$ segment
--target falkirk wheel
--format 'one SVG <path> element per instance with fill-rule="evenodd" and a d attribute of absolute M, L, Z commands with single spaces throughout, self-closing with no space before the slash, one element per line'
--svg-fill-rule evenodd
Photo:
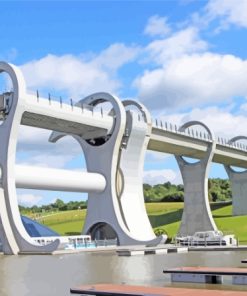
<path fill-rule="evenodd" d="M 233 215 L 247 215 L 246 191 L 247 185 L 247 171 L 237 172 L 231 166 L 241 166 L 247 170 L 247 148 L 238 142 L 247 139 L 245 136 L 237 136 L 228 141 L 217 141 L 211 130 L 203 123 L 196 121 L 187 122 L 178 129 L 152 123 L 149 111 L 140 103 L 130 100 L 121 101 L 118 97 L 103 92 L 90 95 L 75 104 L 65 104 L 61 101 L 52 101 L 27 92 L 24 77 L 16 66 L 0 61 L 0 74 L 7 74 L 12 85 L 12 90 L 0 94 L 0 239 L 4 254 L 33 253 L 50 253 L 56 250 L 61 242 L 57 239 L 43 247 L 31 238 L 23 225 L 18 206 L 16 188 L 37 189 L 88 193 L 87 213 L 83 233 L 91 235 L 92 239 L 117 239 L 118 245 L 157 245 L 166 241 L 167 236 L 155 236 L 145 209 L 142 178 L 146 149 L 174 154 L 184 182 L 184 209 L 178 235 L 183 236 L 192 235 L 197 231 L 217 230 L 208 201 L 208 172 L 213 161 L 224 164 L 233 188 Z M 78 142 L 85 157 L 87 170 L 79 172 L 70 170 L 18 165 L 15 162 L 19 125 L 42 128 L 51 131 L 49 142 L 54 143 L 67 136 Z M 205 131 L 204 136 L 189 132 L 193 126 L 198 126 Z M 189 163 L 184 156 L 194 157 L 199 160 L 195 163 Z M 108 107 L 108 113 L 102 112 L 101 106 L 106 103 Z"/>

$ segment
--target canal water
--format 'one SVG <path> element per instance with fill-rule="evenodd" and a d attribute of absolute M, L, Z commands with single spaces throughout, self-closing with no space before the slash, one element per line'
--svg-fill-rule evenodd
<path fill-rule="evenodd" d="M 56 255 L 31 255 L 9 256 L 0 255 L 0 296 L 9 296 L 66 296 L 70 295 L 69 288 L 84 284 L 107 283 L 123 283 L 136 285 L 171 286 L 176 286 L 215 289 L 230 289 L 247 290 L 246 286 L 230 286 L 231 281 L 230 278 L 225 281 L 223 285 L 185 284 L 180 283 L 175 284 L 170 282 L 170 276 L 162 273 L 163 269 L 182 266 L 219 266 L 244 267 L 245 265 L 241 263 L 242 259 L 247 258 L 247 252 L 243 251 L 233 252 L 225 251 L 217 252 L 193 252 L 178 254 L 177 253 L 153 255 L 141 255 L 129 257 L 118 257 L 113 250 L 108 252 L 85 252 L 76 254 Z"/>

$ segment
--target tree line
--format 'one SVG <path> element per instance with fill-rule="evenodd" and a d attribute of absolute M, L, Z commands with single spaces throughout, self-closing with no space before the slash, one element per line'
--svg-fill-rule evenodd
<path fill-rule="evenodd" d="M 37 213 L 52 212 L 61 211 L 78 210 L 85 209 L 87 206 L 87 201 L 70 201 L 66 203 L 62 200 L 58 198 L 54 203 L 46 204 L 48 205 L 43 205 L 39 206 L 35 205 L 31 207 L 23 206 L 24 205 L 19 205 L 19 207 L 21 214 L 26 215 L 24 214 Z"/>
<path fill-rule="evenodd" d="M 146 184 L 143 185 L 145 202 L 184 202 L 184 186 L 181 184 L 177 185 L 167 182 L 163 184 L 152 185 Z M 232 193 L 229 180 L 223 179 L 216 178 L 208 180 L 208 197 L 210 202 L 229 201 L 232 197 Z"/>

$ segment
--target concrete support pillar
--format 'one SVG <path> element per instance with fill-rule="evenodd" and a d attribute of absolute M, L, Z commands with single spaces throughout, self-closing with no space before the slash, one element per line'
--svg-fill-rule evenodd
<path fill-rule="evenodd" d="M 238 172 L 234 170 L 231 166 L 226 165 L 224 166 L 225 168 L 227 173 L 231 184 L 232 190 L 232 215 L 236 216 L 243 215 L 247 215 L 247 171 Z M 232 138 L 228 143 L 228 144 L 232 144 L 237 141 L 240 140 L 247 140 L 247 137 L 243 136 L 239 136 Z"/>
<path fill-rule="evenodd" d="M 196 163 L 190 163 L 184 160 L 183 156 L 176 156 L 176 159 L 180 168 L 184 184 L 184 208 L 182 218 L 178 235 L 183 236 L 189 235 L 193 235 L 197 231 L 203 231 L 216 230 L 217 228 L 212 216 L 209 204 L 208 197 L 208 173 L 216 145 L 216 143 L 211 132 L 207 126 L 200 122 L 196 121 L 192 121 L 183 125 L 180 129 L 181 132 L 188 128 L 195 125 L 199 125 L 206 129 L 211 139 L 208 143 L 208 148 L 206 157 Z"/>
<path fill-rule="evenodd" d="M 3 116 L 3 121 L 0 127 L 0 166 L 1 170 L 0 191 L 0 238 L 3 244 L 3 252 L 6 254 L 16 254 L 19 252 L 47 252 L 49 253 L 55 250 L 59 244 L 59 240 L 56 241 L 46 246 L 40 246 L 32 241 L 32 240 L 26 231 L 21 220 L 16 192 L 15 168 L 16 148 L 18 129 L 22 116 L 25 111 L 25 101 L 24 99 L 26 91 L 24 78 L 18 68 L 6 63 L 0 62 L 0 73 L 3 72 L 7 73 L 12 81 L 13 88 L 13 92 L 8 93 L 8 97 L 6 100 L 6 108 L 1 109 Z M 5 103 L 1 105 L 4 107 Z"/>

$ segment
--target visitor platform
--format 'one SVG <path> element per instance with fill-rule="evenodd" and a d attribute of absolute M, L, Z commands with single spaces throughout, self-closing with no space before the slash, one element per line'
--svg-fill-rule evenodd
<path fill-rule="evenodd" d="M 82 286 L 75 288 L 70 289 L 71 294 L 88 295 L 93 295 L 98 296 L 96 295 L 107 296 L 116 296 L 114 295 L 121 296 L 196 296 L 200 293 L 200 296 L 242 296 L 246 295 L 246 291 L 231 291 L 217 290 L 195 289 L 180 288 L 164 287 L 154 287 L 138 286 L 126 285 L 104 284 L 97 284 L 95 285 L 88 285 Z"/>
<path fill-rule="evenodd" d="M 181 267 L 179 268 L 175 268 L 163 270 L 164 273 L 171 273 L 171 282 L 184 282 L 207 283 L 222 283 L 223 276 L 232 276 L 232 284 L 241 285 L 247 285 L 247 269 L 245 268 L 211 267 Z"/>

